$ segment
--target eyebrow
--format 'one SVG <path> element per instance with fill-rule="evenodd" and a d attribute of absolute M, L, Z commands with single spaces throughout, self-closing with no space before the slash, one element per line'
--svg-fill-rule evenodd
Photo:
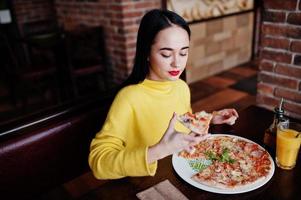
<path fill-rule="evenodd" d="M 172 51 L 174 49 L 171 48 L 166 47 L 158 49 L 161 51 L 162 50 L 167 50 Z M 182 50 L 190 48 L 187 46 L 182 48 L 180 49 Z"/>

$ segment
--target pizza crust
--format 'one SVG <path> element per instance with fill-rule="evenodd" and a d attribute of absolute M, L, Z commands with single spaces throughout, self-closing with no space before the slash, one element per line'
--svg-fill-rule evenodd
<path fill-rule="evenodd" d="M 192 131 L 199 134 L 207 134 L 208 132 L 210 123 L 213 116 L 211 113 L 208 113 L 204 111 L 200 111 L 193 114 L 188 112 L 179 116 L 178 117 L 178 121 L 179 121 L 186 127 Z"/>
<path fill-rule="evenodd" d="M 244 187 L 247 183 L 242 185 L 239 185 L 231 187 L 227 187 L 226 185 L 219 182 L 216 182 L 212 180 L 207 179 L 209 180 L 202 179 L 197 176 L 197 174 L 196 174 L 191 177 L 192 179 L 200 184 L 205 185 L 209 187 L 212 187 L 217 189 L 226 190 L 232 189 L 234 190 L 238 190 Z M 266 177 L 260 177 L 255 181 L 251 183 L 252 185 L 256 185 L 258 183 L 263 181 Z M 250 186 L 250 183 L 248 183 L 249 185 Z"/>
<path fill-rule="evenodd" d="M 205 185 L 209 187 L 213 187 L 219 189 L 229 189 L 225 187 L 226 186 L 218 182 L 212 181 L 214 180 L 210 180 L 200 179 L 197 175 L 196 173 L 193 177 L 192 175 L 192 179 L 197 182 L 201 184 Z"/>

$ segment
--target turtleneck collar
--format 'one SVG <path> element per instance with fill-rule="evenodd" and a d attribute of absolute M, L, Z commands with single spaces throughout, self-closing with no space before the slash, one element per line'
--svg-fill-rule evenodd
<path fill-rule="evenodd" d="M 156 81 L 148 79 L 145 79 L 141 84 L 141 85 L 150 90 L 162 93 L 169 93 L 174 87 L 174 86 L 178 80 L 174 81 Z"/>

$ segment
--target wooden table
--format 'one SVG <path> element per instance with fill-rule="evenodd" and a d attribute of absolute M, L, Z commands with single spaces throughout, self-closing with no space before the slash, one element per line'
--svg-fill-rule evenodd
<path fill-rule="evenodd" d="M 178 176 L 172 167 L 171 156 L 168 157 L 159 161 L 157 171 L 155 177 L 129 177 L 117 180 L 108 181 L 99 187 L 85 195 L 80 199 L 121 199 L 125 200 L 130 199 L 137 199 L 136 194 L 158 183 L 167 179 L 187 197 L 190 199 L 200 199 L 204 200 L 211 199 L 217 200 L 226 199 L 237 199 L 241 200 L 246 199 L 266 200 L 270 199 L 277 200 L 292 200 L 301 198 L 301 164 L 300 155 L 296 166 L 293 170 L 287 171 L 276 167 L 274 175 L 269 182 L 260 188 L 246 193 L 238 194 L 218 194 L 205 191 L 194 187 L 187 183 Z M 263 142 L 264 130 L 272 123 L 273 117 L 273 112 L 255 106 L 251 106 L 239 113 L 240 115 L 239 119 L 233 127 L 223 125 L 210 128 L 212 133 L 232 134 L 241 136 L 249 139 L 263 146 Z M 268 149 L 274 160 L 275 151 L 274 149 Z"/>

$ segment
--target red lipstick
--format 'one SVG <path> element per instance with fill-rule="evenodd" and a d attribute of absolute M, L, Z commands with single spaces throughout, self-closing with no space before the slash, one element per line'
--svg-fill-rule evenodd
<path fill-rule="evenodd" d="M 177 70 L 178 71 L 168 71 L 168 73 L 172 76 L 176 76 L 181 72 Z"/>

